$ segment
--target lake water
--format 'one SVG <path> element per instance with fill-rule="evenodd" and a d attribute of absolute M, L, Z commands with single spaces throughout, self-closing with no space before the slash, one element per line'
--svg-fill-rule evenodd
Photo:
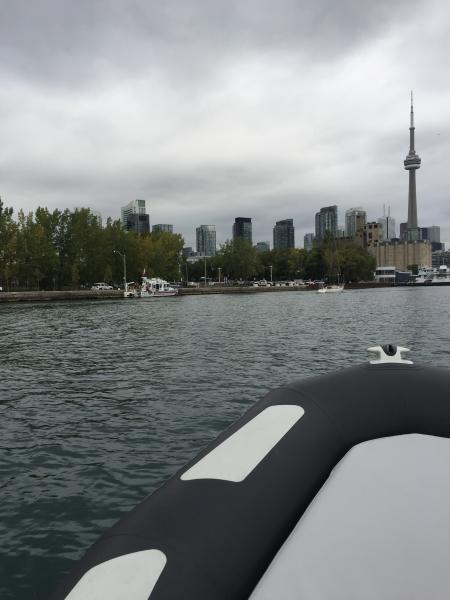
<path fill-rule="evenodd" d="M 0 532 L 1 536 L 0 599 L 44 599 L 70 567 L 106 529 L 164 481 L 271 388 L 296 379 L 367 361 L 367 347 L 381 343 L 396 343 L 411 348 L 411 360 L 448 367 L 450 360 L 450 287 L 349 290 L 340 295 L 302 292 L 199 296 L 133 301 L 90 301 L 0 305 L 0 406 L 1 418 L 0 485 Z"/>

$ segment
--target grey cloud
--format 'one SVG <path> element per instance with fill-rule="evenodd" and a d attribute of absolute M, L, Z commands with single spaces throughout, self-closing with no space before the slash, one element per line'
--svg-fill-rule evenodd
<path fill-rule="evenodd" d="M 274 52 L 298 54 L 300 61 L 321 60 L 332 61 L 338 56 L 367 41 L 400 18 L 404 6 L 411 8 L 411 1 L 391 2 L 387 0 L 371 1 L 356 0 L 301 2 L 294 0 L 250 0 L 243 2 L 236 0 L 166 0 L 162 2 L 95 0 L 40 0 L 33 2 L 26 0 L 3 0 L 0 4 L 0 50 L 2 57 L 2 69 L 20 78 L 55 85 L 92 85 L 107 72 L 113 77 L 139 72 L 144 74 L 156 70 L 169 77 L 176 76 L 181 82 L 216 73 L 219 67 L 245 54 Z"/>
<path fill-rule="evenodd" d="M 417 142 L 424 164 L 418 175 L 419 214 L 427 224 L 440 220 L 450 240 L 448 191 L 449 183 L 445 167 L 450 145 L 446 51 L 449 45 L 446 3 L 436 0 L 430 10 L 416 2 L 321 0 L 314 2 L 255 0 L 151 1 L 61 0 L 0 0 L 0 131 L 0 193 L 8 204 L 32 210 L 39 204 L 57 208 L 85 205 L 117 219 L 121 205 L 136 197 L 148 199 L 152 222 L 170 222 L 192 242 L 196 224 L 216 223 L 220 241 L 229 237 L 234 216 L 251 216 L 254 220 L 254 239 L 271 239 L 274 220 L 293 217 L 297 228 L 297 244 L 301 246 L 303 233 L 314 229 L 314 213 L 323 205 L 338 204 L 342 219 L 346 207 L 364 205 L 372 220 L 381 214 L 383 204 L 390 204 L 398 223 L 406 214 L 407 178 L 402 163 L 408 147 L 408 88 L 417 89 Z"/>

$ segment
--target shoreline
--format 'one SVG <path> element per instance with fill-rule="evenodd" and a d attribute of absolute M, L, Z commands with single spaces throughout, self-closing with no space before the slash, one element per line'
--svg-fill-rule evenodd
<path fill-rule="evenodd" d="M 98 300 L 130 300 L 123 297 L 123 290 L 66 290 L 64 291 L 32 291 L 10 292 L 0 292 L 0 303 L 17 302 L 32 302 Z M 179 295 L 235 294 L 271 293 L 282 292 L 313 292 L 317 290 L 318 286 L 271 287 L 221 286 L 208 286 L 210 287 L 188 288 L 179 288 Z M 368 282 L 366 283 L 354 283 L 346 284 L 345 289 L 374 289 L 372 288 L 401 287 L 398 285 L 392 285 L 388 283 L 382 283 Z"/>

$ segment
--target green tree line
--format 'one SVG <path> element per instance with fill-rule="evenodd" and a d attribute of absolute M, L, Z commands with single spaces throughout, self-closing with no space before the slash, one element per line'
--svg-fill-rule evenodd
<path fill-rule="evenodd" d="M 247 241 L 243 239 L 236 239 L 225 243 L 214 257 L 187 264 L 188 280 L 200 281 L 205 275 L 205 265 L 207 279 L 217 280 L 220 272 L 222 282 L 226 277 L 230 280 L 256 280 L 264 279 L 269 280 L 271 275 L 274 281 L 302 279 L 307 280 L 322 280 L 330 282 L 343 281 L 347 282 L 373 279 L 373 273 L 375 269 L 375 260 L 363 247 L 347 242 L 340 242 L 331 237 L 324 240 L 322 244 L 309 252 L 303 249 L 278 249 L 265 252 L 259 252 Z"/>
<path fill-rule="evenodd" d="M 27 214 L 20 210 L 15 220 L 12 208 L 5 207 L 0 198 L 0 284 L 5 289 L 74 289 L 100 281 L 118 284 L 123 283 L 123 264 L 122 255 L 126 254 L 127 281 L 137 280 L 145 269 L 147 276 L 157 275 L 170 281 L 183 280 L 200 281 L 206 272 L 207 279 L 218 280 L 220 269 L 221 279 L 250 281 L 256 279 L 291 280 L 297 279 L 358 281 L 372 279 L 376 263 L 365 249 L 350 243 L 341 243 L 330 237 L 310 252 L 300 249 L 274 250 L 260 253 L 246 240 L 238 239 L 224 243 L 215 257 L 188 264 L 182 257 L 183 239 L 180 235 L 163 232 L 140 234 L 124 230 L 119 220 L 108 219 L 106 226 L 102 227 L 97 216 L 87 208 L 60 211 L 41 208 Z"/>
<path fill-rule="evenodd" d="M 162 232 L 140 235 L 124 230 L 119 220 L 108 220 L 105 227 L 101 226 L 98 217 L 86 208 L 51 212 L 46 207 L 27 214 L 20 210 L 15 220 L 12 208 L 5 207 L 0 198 L 0 283 L 4 289 L 64 289 L 90 285 L 95 282 L 102 281 L 119 284 L 123 283 L 123 260 L 119 252 L 126 255 L 127 280 L 136 280 L 146 270 L 147 275 L 157 275 L 169 280 L 179 280 L 181 267 L 180 260 L 184 240 L 180 235 Z"/>

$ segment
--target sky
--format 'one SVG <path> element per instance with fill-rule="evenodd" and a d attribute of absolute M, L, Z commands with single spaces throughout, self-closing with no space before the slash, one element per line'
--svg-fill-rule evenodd
<path fill-rule="evenodd" d="M 416 149 L 423 161 L 417 177 L 419 226 L 441 225 L 441 240 L 450 242 L 450 4 L 442 0 L 370 0 L 157 0 L 0 0 L 0 195 L 6 205 L 29 212 L 42 205 L 52 209 L 88 207 L 106 217 L 119 218 L 121 206 L 138 197 L 147 200 L 151 224 L 171 223 L 188 245 L 194 245 L 196 225 L 216 224 L 218 243 L 230 238 L 234 217 L 252 217 L 254 242 L 271 239 L 274 221 L 293 217 L 296 230 L 296 246 L 303 247 L 303 234 L 314 231 L 314 214 L 323 206 L 337 204 L 341 224 L 347 208 L 363 206 L 370 220 L 376 220 L 388 204 L 398 226 L 407 216 L 408 175 L 402 166 L 409 147 L 410 90 L 414 90 Z"/>

